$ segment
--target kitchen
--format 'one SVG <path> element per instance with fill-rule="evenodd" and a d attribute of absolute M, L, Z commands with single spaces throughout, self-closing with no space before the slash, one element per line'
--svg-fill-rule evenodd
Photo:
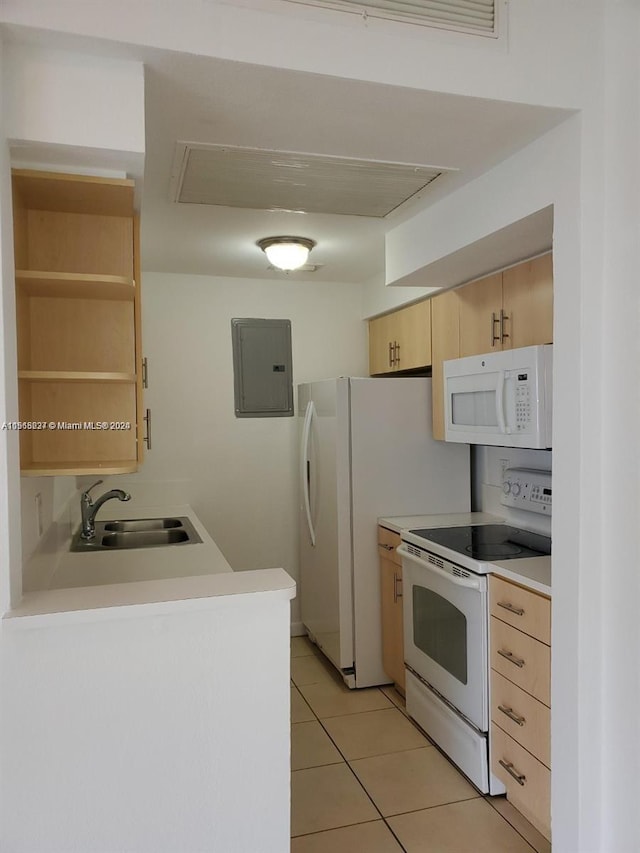
<path fill-rule="evenodd" d="M 570 161 L 570 154 L 574 149 L 576 126 L 569 123 L 552 136 L 541 140 L 522 153 L 520 157 L 505 165 L 484 181 L 479 181 L 465 191 L 461 190 L 458 196 L 434 206 L 431 212 L 424 212 L 413 225 L 418 232 L 433 234 L 440 247 L 436 251 L 435 244 L 426 244 L 419 236 L 406 247 L 407 232 L 387 235 L 387 252 L 388 278 L 397 280 L 411 273 L 411 264 L 416 270 L 437 259 L 452 254 L 457 240 L 462 247 L 480 239 L 484 232 L 497 233 L 507 223 L 521 220 L 529 211 L 543 209 L 550 199 L 557 199 L 560 203 L 556 209 L 554 228 L 557 249 L 555 253 L 556 277 L 571 283 L 556 296 L 556 324 L 566 331 L 566 337 L 560 340 L 561 358 L 555 362 L 566 396 L 558 404 L 563 416 L 560 422 L 560 432 L 558 436 L 563 452 L 559 459 L 557 451 L 558 442 L 554 442 L 556 446 L 555 475 L 561 474 L 560 482 L 567 484 L 573 480 L 565 478 L 569 471 L 579 465 L 576 459 L 579 445 L 575 441 L 576 430 L 570 427 L 578 416 L 576 376 L 583 377 L 583 371 L 589 370 L 592 375 L 599 376 L 602 368 L 597 365 L 597 348 L 591 345 L 583 351 L 583 369 L 579 370 L 574 356 L 563 347 L 574 347 L 573 335 L 578 333 L 573 320 L 569 319 L 573 314 L 573 306 L 580 304 L 579 294 L 575 290 L 581 277 L 575 275 L 572 265 L 572 252 L 575 256 L 578 238 L 567 205 L 576 204 L 573 180 L 578 178 L 569 170 L 565 170 L 561 165 Z M 560 704 L 558 723 L 561 731 L 571 731 L 569 709 L 574 707 L 580 696 L 583 708 L 589 705 L 588 695 L 582 695 L 582 690 L 587 690 L 586 682 L 578 689 L 583 677 L 581 664 L 574 670 L 573 666 L 560 667 L 557 688 L 567 701 Z M 579 531 L 567 502 L 561 511 L 560 527 L 569 538 L 595 535 L 600 526 L 594 519 Z M 392 289 L 373 288 L 367 289 L 364 316 L 371 316 L 393 306 L 383 301 L 393 298 Z M 571 654 L 570 649 L 574 649 L 578 636 L 575 612 L 573 617 L 566 616 L 561 630 L 561 638 L 566 630 L 564 653 L 561 645 L 558 655 Z M 574 771 L 561 760 L 553 766 L 560 774 L 560 797 L 571 800 L 577 787 L 568 782 Z M 600 339 L 595 329 L 602 318 L 602 312 L 597 308 L 590 309 L 589 304 L 582 312 L 582 335 L 593 324 L 591 343 Z M 578 582 L 576 574 L 568 569 L 559 580 L 558 594 L 566 606 L 573 598 L 571 587 Z M 554 553 L 562 557 L 563 565 L 575 566 L 575 558 L 567 545 L 563 546 L 562 535 L 554 539 Z M 481 224 L 468 223 L 460 212 L 464 210 L 485 210 Z M 514 196 L 514 169 L 529 195 L 526 204 L 522 204 L 522 197 Z M 596 424 L 585 420 L 582 433 L 583 441 L 599 441 L 595 433 Z M 587 809 L 590 815 L 601 814 L 602 809 L 617 811 L 620 806 L 607 801 L 603 804 L 594 803 L 592 809 Z M 560 827 L 564 818 L 574 826 L 578 813 L 568 805 L 560 811 Z M 586 488 L 587 484 L 596 485 L 593 481 L 597 471 L 585 467 L 580 489 Z M 588 736 L 580 730 L 571 741 L 575 750 L 587 749 L 586 742 L 582 739 Z M 546 172 L 543 179 L 538 165 L 540 161 L 558 166 L 557 173 Z M 558 82 L 564 86 L 569 77 L 559 72 L 555 80 L 557 98 L 562 99 L 562 89 L 557 88 Z M 173 292 L 166 294 L 167 305 L 176 304 L 173 297 L 181 283 L 176 279 Z M 585 379 L 580 378 L 580 388 L 585 399 L 589 399 L 589 386 Z M 561 674 L 575 671 L 577 682 L 569 678 L 569 682 L 563 686 Z M 623 483 L 630 473 L 615 466 L 607 471 L 619 473 Z M 352 373 L 362 373 L 366 365 L 360 364 L 348 369 Z M 586 262 L 582 280 L 592 275 L 590 265 Z M 579 100 L 564 92 L 565 103 L 572 104 Z M 595 510 L 587 505 L 584 509 L 587 521 Z M 567 57 L 563 49 L 561 64 L 563 72 L 566 67 Z M 582 798 L 598 795 L 589 793 L 590 789 L 582 789 Z M 589 748 L 584 758 L 587 762 L 594 761 Z M 554 24 L 562 31 L 562 21 L 554 17 Z M 436 47 L 434 60 L 442 58 L 442 52 Z M 622 311 L 623 322 L 629 318 L 632 312 Z M 344 368 L 336 365 L 331 373 L 344 372 Z M 608 300 L 611 296 L 598 290 L 601 299 Z M 249 316 L 248 312 L 237 310 L 235 316 Z M 540 92 L 541 103 L 548 97 L 548 92 Z M 512 25 L 517 28 L 518 20 L 516 12 Z M 156 423 L 161 430 L 162 418 L 156 418 Z M 597 643 L 597 637 L 593 636 L 587 643 Z M 626 517 L 628 509 L 622 509 L 622 517 Z M 563 726 L 562 721 L 564 713 L 568 715 Z M 279 559 L 270 563 L 275 564 L 284 562 Z M 238 53 L 239 58 L 244 55 L 241 48 Z M 611 388 L 608 394 L 613 394 L 616 388 Z M 554 588 L 554 608 L 557 596 Z M 487 194 L 488 188 L 491 194 L 491 200 Z M 594 734 L 590 731 L 588 737 L 592 738 Z M 600 490 L 596 488 L 595 493 L 600 495 Z M 588 606 L 588 597 L 583 606 Z M 577 767 L 577 762 L 568 763 Z M 88 27 L 86 19 L 82 25 Z M 527 20 L 527 26 L 531 26 L 531 21 Z M 625 825 L 619 821 L 616 826 Z M 250 548 L 248 543 L 241 546 Z M 131 26 L 135 29 L 135 21 Z M 587 67 L 588 63 L 579 67 Z"/>

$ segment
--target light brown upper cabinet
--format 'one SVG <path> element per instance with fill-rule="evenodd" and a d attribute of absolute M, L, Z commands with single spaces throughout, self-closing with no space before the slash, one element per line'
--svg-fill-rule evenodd
<path fill-rule="evenodd" d="M 460 357 L 551 342 L 553 335 L 553 288 L 552 257 L 549 253 L 496 274 L 471 283 L 457 289 L 459 304 L 460 332 Z"/>
<path fill-rule="evenodd" d="M 134 182 L 129 180 L 26 170 L 13 170 L 14 231 L 19 393 L 19 421 L 32 427 L 19 430 L 22 475 L 107 474 L 135 472 L 142 458 L 140 312 L 140 285 L 137 219 L 134 215 Z"/>
<path fill-rule="evenodd" d="M 459 357 L 463 357 L 502 349 L 500 330 L 502 306 L 502 272 L 466 285 L 457 290 L 459 313 L 459 332 L 460 338 Z"/>
<path fill-rule="evenodd" d="M 431 364 L 431 301 L 427 299 L 369 321 L 369 369 L 370 375 L 386 374 L 426 367 Z"/>
<path fill-rule="evenodd" d="M 432 396 L 433 418 L 433 438 L 444 441 L 444 397 L 442 364 L 445 360 L 460 357 L 459 332 L 459 309 L 457 291 L 448 291 L 431 298 L 432 338 Z"/>
<path fill-rule="evenodd" d="M 514 348 L 551 343 L 553 339 L 553 278 L 552 257 L 550 253 L 506 270 L 502 273 L 503 309 L 506 318 L 503 324 L 508 335 L 503 341 L 503 349 Z"/>

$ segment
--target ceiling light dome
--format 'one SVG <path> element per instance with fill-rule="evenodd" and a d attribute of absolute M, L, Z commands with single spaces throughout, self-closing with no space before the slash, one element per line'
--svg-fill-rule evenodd
<path fill-rule="evenodd" d="M 315 241 L 309 238 L 289 236 L 278 236 L 260 239 L 257 244 L 265 253 L 272 266 L 282 270 L 289 271 L 298 269 L 304 265 L 307 261 L 310 250 L 316 245 Z"/>

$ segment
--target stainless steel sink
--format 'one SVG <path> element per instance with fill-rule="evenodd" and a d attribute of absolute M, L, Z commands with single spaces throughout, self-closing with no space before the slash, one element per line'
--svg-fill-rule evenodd
<path fill-rule="evenodd" d="M 177 518 L 160 518 L 96 522 L 95 536 L 90 540 L 81 539 L 80 530 L 74 535 L 70 551 L 95 551 L 148 548 L 201 543 L 201 539 L 187 516 Z"/>
<path fill-rule="evenodd" d="M 156 530 L 145 530 L 126 532 L 111 532 L 103 535 L 101 542 L 102 546 L 108 548 L 139 548 L 182 543 L 189 541 L 189 534 L 183 529 Z"/>
<path fill-rule="evenodd" d="M 156 518 L 152 519 L 145 519 L 104 522 L 104 530 L 116 532 L 145 531 L 159 531 L 183 527 L 183 521 L 179 518 Z"/>

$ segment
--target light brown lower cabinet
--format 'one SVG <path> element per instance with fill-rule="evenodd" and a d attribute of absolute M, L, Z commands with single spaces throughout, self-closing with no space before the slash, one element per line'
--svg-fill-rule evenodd
<path fill-rule="evenodd" d="M 551 839 L 550 824 L 550 793 L 551 771 L 533 756 L 514 739 L 502 731 L 496 724 L 492 723 L 491 731 L 492 737 L 492 771 L 505 785 L 507 792 L 507 798 L 547 839 Z"/>
<path fill-rule="evenodd" d="M 381 526 L 378 529 L 378 545 L 380 568 L 381 596 L 381 609 L 383 665 L 385 672 L 404 695 L 405 689 L 402 587 L 402 567 L 401 560 L 395 550 L 401 543 L 400 535 Z"/>
<path fill-rule="evenodd" d="M 550 749 L 551 696 L 550 685 L 551 635 L 550 627 L 551 603 L 548 598 L 499 578 L 490 576 L 490 600 L 491 720 L 491 767 L 493 774 L 504 783 L 509 801 L 547 838 L 551 840 L 550 799 L 551 770 Z"/>

